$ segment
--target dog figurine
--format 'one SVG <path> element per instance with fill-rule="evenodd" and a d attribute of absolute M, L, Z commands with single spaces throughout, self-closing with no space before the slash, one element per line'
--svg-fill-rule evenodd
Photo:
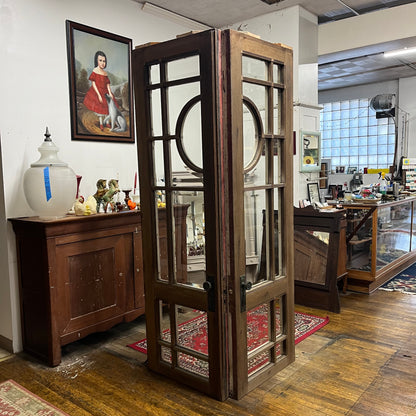
<path fill-rule="evenodd" d="M 123 132 L 127 130 L 127 123 L 125 118 L 117 106 L 112 98 L 109 94 L 104 94 L 107 101 L 109 113 L 104 120 L 104 124 L 111 124 L 110 131 L 119 132 Z"/>

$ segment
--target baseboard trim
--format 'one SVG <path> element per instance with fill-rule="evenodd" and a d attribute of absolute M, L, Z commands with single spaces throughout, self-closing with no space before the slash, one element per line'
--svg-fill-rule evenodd
<path fill-rule="evenodd" d="M 0 348 L 1 348 L 11 353 L 13 353 L 13 341 L 1 335 L 0 336 Z"/>

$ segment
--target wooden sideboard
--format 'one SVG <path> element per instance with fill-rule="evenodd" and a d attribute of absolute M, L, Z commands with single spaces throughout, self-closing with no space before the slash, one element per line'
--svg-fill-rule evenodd
<path fill-rule="evenodd" d="M 16 235 L 20 291 L 21 314 L 24 350 L 53 367 L 61 362 L 61 347 L 94 332 L 107 330 L 118 323 L 132 320 L 145 313 L 142 252 L 142 219 L 140 211 L 126 211 L 121 213 L 100 214 L 89 216 L 71 216 L 50 220 L 44 220 L 37 217 L 15 218 L 10 219 Z M 186 220 L 187 206 L 177 206 L 175 210 L 175 226 L 181 231 L 176 233 L 178 247 L 176 260 L 179 264 L 177 281 L 186 281 Z M 161 212 L 159 226 L 160 247 L 166 244 L 166 215 Z M 167 274 L 161 260 L 161 276 Z"/>

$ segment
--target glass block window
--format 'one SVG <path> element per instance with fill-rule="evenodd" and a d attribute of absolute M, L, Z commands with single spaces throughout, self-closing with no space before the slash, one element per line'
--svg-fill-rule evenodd
<path fill-rule="evenodd" d="M 376 119 L 375 111 L 369 107 L 370 99 L 357 99 L 322 104 L 323 108 L 320 113 L 321 145 L 322 150 L 321 157 L 325 159 L 331 159 L 331 165 L 335 168 L 336 166 L 355 167 L 362 171 L 366 168 L 387 168 L 393 164 L 395 141 L 395 125 L 392 117 Z"/>

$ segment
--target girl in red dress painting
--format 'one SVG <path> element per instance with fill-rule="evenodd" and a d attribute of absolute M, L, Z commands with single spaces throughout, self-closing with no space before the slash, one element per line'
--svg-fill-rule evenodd
<path fill-rule="evenodd" d="M 107 101 L 104 94 L 109 94 L 115 102 L 115 99 L 110 87 L 110 81 L 106 72 L 105 69 L 107 65 L 107 59 L 105 53 L 101 51 L 96 51 L 94 58 L 94 63 L 95 67 L 92 72 L 89 78 L 92 84 L 83 101 L 85 106 L 90 110 L 96 113 L 99 119 L 100 129 L 103 130 L 103 118 L 109 113 Z"/>

